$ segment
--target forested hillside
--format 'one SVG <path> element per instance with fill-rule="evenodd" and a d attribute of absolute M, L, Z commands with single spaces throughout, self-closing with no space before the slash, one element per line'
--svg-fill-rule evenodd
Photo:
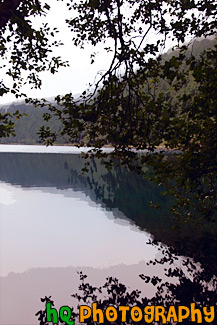
<path fill-rule="evenodd" d="M 18 110 L 21 114 L 24 114 L 21 119 L 15 120 L 16 125 L 15 130 L 16 136 L 13 136 L 0 138 L 0 143 L 7 143 L 34 144 L 41 143 L 38 133 L 41 126 L 44 125 L 45 127 L 50 126 L 52 132 L 57 131 L 61 123 L 58 119 L 53 118 L 47 122 L 44 121 L 43 116 L 44 113 L 48 112 L 48 108 L 36 108 L 33 106 L 23 103 L 13 104 L 9 106 L 0 106 L 0 110 L 6 111 L 12 114 Z M 189 53 L 193 54 L 197 59 L 203 51 L 216 45 L 216 39 L 203 39 L 201 40 L 195 41 L 190 45 L 186 55 L 188 58 Z M 167 93 L 170 98 L 172 97 L 177 98 L 177 94 L 174 89 L 172 91 L 167 81 L 161 79 L 159 83 L 157 91 Z M 182 88 L 179 92 L 189 93 L 195 86 L 194 81 L 192 76 L 189 76 L 188 81 Z M 176 51 L 171 51 L 171 50 L 162 56 L 162 60 L 168 60 L 179 53 Z M 77 140 L 78 143 L 82 143 L 85 142 L 85 132 L 83 132 Z M 56 143 L 62 144 L 67 142 L 63 137 L 59 137 Z"/>
<path fill-rule="evenodd" d="M 0 138 L 0 143 L 12 143 L 29 144 L 33 144 L 40 143 L 39 137 L 37 133 L 42 125 L 49 125 L 52 130 L 57 130 L 60 122 L 54 119 L 48 123 L 45 122 L 43 118 L 43 114 L 47 112 L 47 108 L 35 108 L 34 106 L 28 105 L 24 103 L 18 104 L 13 104 L 7 108 L 7 112 L 13 114 L 18 110 L 22 114 L 24 114 L 20 119 L 15 122 L 16 124 L 15 130 L 16 136 L 12 136 L 3 138 Z M 60 139 L 58 142 L 63 143 L 64 141 Z M 1 109 L 5 109 L 4 105 Z"/>

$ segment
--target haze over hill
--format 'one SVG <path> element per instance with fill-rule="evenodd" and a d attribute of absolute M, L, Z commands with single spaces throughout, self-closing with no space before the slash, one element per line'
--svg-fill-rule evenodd
<path fill-rule="evenodd" d="M 45 127 L 50 126 L 52 131 L 57 131 L 61 123 L 58 119 L 52 118 L 49 122 L 45 122 L 43 118 L 43 114 L 47 112 L 47 108 L 35 108 L 34 106 L 25 104 L 24 100 L 9 104 L 0 106 L 0 110 L 3 110 L 13 114 L 18 110 L 19 110 L 21 114 L 26 114 L 20 119 L 15 121 L 16 125 L 15 130 L 16 136 L 12 136 L 5 138 L 0 138 L 0 143 L 5 144 L 13 143 L 26 144 L 36 144 L 41 143 L 38 133 L 41 126 L 44 125 Z M 215 46 L 217 42 L 215 38 L 208 38 L 204 39 L 200 39 L 190 44 L 189 52 L 193 53 L 194 57 L 199 57 L 202 52 L 207 49 Z M 168 92 L 171 97 L 175 99 L 177 93 L 173 90 L 169 89 L 168 83 L 164 80 L 160 80 L 158 90 Z M 193 78 L 190 77 L 188 82 L 181 91 L 187 92 L 194 87 L 194 83 Z M 178 51 L 169 51 L 162 56 L 164 60 L 170 59 L 173 55 L 177 55 Z M 83 133 L 77 141 L 77 142 L 81 144 L 85 143 L 85 133 Z M 62 144 L 67 143 L 67 140 L 63 138 L 59 138 L 56 143 Z M 78 98 L 81 94 L 75 94 L 73 98 Z M 49 101 L 53 101 L 54 97 L 48 99 Z"/>

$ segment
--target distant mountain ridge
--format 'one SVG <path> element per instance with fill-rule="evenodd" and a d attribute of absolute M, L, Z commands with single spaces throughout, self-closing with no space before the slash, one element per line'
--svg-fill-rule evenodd
<path fill-rule="evenodd" d="M 47 108 L 35 108 L 34 106 L 25 104 L 24 102 L 18 102 L 20 103 L 15 103 L 11 105 L 3 105 L 0 109 L 8 112 L 12 114 L 18 110 L 22 114 L 27 114 L 27 116 L 22 116 L 18 121 L 17 119 L 15 129 L 16 137 L 12 136 L 5 138 L 0 138 L 0 143 L 5 144 L 13 143 L 26 144 L 36 144 L 41 142 L 37 133 L 42 125 L 50 126 L 53 131 L 57 130 L 60 123 L 58 120 L 53 119 L 49 123 L 45 122 L 43 118 L 43 114 L 47 112 Z"/>
<path fill-rule="evenodd" d="M 43 114 L 47 112 L 47 108 L 35 108 L 34 106 L 25 104 L 22 100 L 11 104 L 3 105 L 0 106 L 0 111 L 2 110 L 5 112 L 13 113 L 19 110 L 21 114 L 26 114 L 29 116 L 24 116 L 20 119 L 15 121 L 16 125 L 15 129 L 16 137 L 11 136 L 6 138 L 0 138 L 0 143 L 5 144 L 13 143 L 26 144 L 35 144 L 40 143 L 40 139 L 37 133 L 42 125 L 46 126 L 50 126 L 52 131 L 57 131 L 61 124 L 59 120 L 52 118 L 49 122 L 45 122 L 43 118 Z M 195 57 L 199 57 L 203 51 L 213 47 L 217 44 L 217 40 L 213 38 L 208 38 L 204 39 L 200 39 L 193 42 L 189 45 L 189 50 Z M 166 80 L 161 80 L 159 83 L 159 91 L 167 91 L 168 86 Z M 172 51 L 170 50 L 162 56 L 166 60 L 171 58 L 173 55 L 177 55 L 179 51 Z M 184 91 L 186 91 L 194 86 L 193 80 L 189 79 L 189 81 L 186 85 Z M 67 141 L 62 138 L 57 141 L 58 144 L 63 144 Z M 83 133 L 80 137 L 79 142 L 81 141 L 85 142 L 84 135 Z M 47 99 L 51 102 L 55 99 L 53 98 L 55 97 Z M 174 96 L 175 100 L 175 92 L 174 94 L 170 91 L 171 96 Z M 77 94 L 73 98 L 77 98 L 81 95 Z M 188 50 L 187 55 L 188 57 Z"/>

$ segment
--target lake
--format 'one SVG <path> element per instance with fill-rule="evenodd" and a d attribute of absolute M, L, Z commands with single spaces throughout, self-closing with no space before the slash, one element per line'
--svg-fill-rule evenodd
<path fill-rule="evenodd" d="M 101 285 L 107 276 L 116 276 L 133 289 L 137 288 L 147 295 L 153 295 L 153 289 L 150 285 L 145 286 L 138 274 L 145 273 L 151 275 L 155 274 L 164 277 L 164 266 L 146 265 L 148 261 L 163 256 L 157 246 L 149 243 L 154 239 L 166 246 L 178 246 L 179 255 L 189 256 L 201 262 L 196 253 L 199 249 L 209 261 L 215 254 L 217 247 L 210 245 L 207 255 L 207 237 L 199 231 L 192 232 L 191 226 L 179 227 L 178 231 L 171 230 L 174 223 L 168 212 L 173 200 L 162 195 L 163 189 L 120 166 L 109 171 L 104 166 L 102 160 L 91 158 L 89 171 L 83 175 L 81 171 L 85 161 L 79 153 L 88 149 L 62 146 L 47 147 L 41 146 L 0 145 L 0 281 L 1 291 L 0 325 L 38 324 L 34 313 L 41 308 L 40 298 L 46 295 L 52 295 L 58 305 L 69 304 L 70 296 L 78 285 L 78 271 L 82 270 L 94 284 Z M 149 202 L 160 204 L 161 208 L 157 210 L 150 207 Z"/>

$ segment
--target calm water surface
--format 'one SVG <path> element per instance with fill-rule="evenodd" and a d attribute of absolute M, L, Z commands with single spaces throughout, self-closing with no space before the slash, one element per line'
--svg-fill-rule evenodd
<path fill-rule="evenodd" d="M 68 147 L 16 146 L 0 145 L 0 252 L 1 297 L 0 324 L 37 324 L 34 314 L 40 307 L 40 297 L 51 294 L 59 304 L 69 303 L 70 294 L 78 284 L 77 270 L 86 270 L 92 281 L 101 280 L 101 285 L 107 275 L 115 275 L 129 282 L 132 287 L 141 285 L 133 276 L 144 270 L 145 262 L 149 260 L 158 254 L 157 248 L 147 244 L 152 235 L 143 229 L 133 220 L 124 213 L 129 204 L 132 210 L 130 215 L 134 214 L 133 201 L 134 183 L 132 188 L 124 169 L 115 170 L 108 172 L 99 160 L 91 162 L 91 169 L 87 175 L 81 175 L 81 169 L 84 163 L 77 148 Z M 128 264 L 128 273 L 126 278 L 126 268 Z M 14 312 L 9 312 L 12 307 Z"/>
<path fill-rule="evenodd" d="M 161 255 L 155 246 L 148 243 L 152 239 L 156 239 L 165 245 L 173 246 L 181 238 L 186 237 L 180 246 L 180 255 L 186 255 L 193 256 L 196 247 L 203 244 L 202 237 L 188 227 L 177 233 L 171 229 L 173 222 L 168 213 L 172 200 L 161 196 L 162 189 L 122 167 L 114 168 L 110 171 L 106 170 L 101 160 L 95 159 L 90 160 L 90 170 L 85 174 L 80 173 L 85 161 L 80 156 L 81 150 L 73 147 L 16 146 L 0 145 L 0 291 L 0 325 L 38 324 L 33 314 L 41 308 L 40 297 L 51 295 L 59 305 L 70 304 L 70 295 L 78 284 L 77 270 L 83 270 L 97 286 L 103 284 L 106 276 L 111 275 L 117 276 L 133 289 L 138 288 L 143 291 L 144 285 L 138 275 L 142 273 L 163 276 L 163 267 L 146 266 L 146 262 Z M 161 210 L 155 210 L 149 207 L 150 201 L 155 204 L 161 203 Z M 205 254 L 209 260 L 216 248 L 209 247 L 209 255 Z M 150 288 L 146 286 L 145 291 L 146 296 L 153 293 Z M 185 244 L 190 242 L 190 238 L 195 246 Z M 14 312 L 9 312 L 12 307 Z"/>
<path fill-rule="evenodd" d="M 142 260 L 150 260 L 156 253 L 156 249 L 150 245 L 146 245 L 151 235 L 140 230 L 130 222 L 126 220 L 121 212 L 117 211 L 115 215 L 90 199 L 85 193 L 71 189 L 64 189 L 60 190 L 48 187 L 42 188 L 24 188 L 20 186 L 12 185 L 0 182 L 1 194 L 1 275 L 6 275 L 10 272 L 23 272 L 34 267 L 55 267 L 78 266 L 86 266 L 103 267 L 122 263 L 127 264 L 132 264 L 137 263 Z"/>
<path fill-rule="evenodd" d="M 84 266 L 103 267 L 120 264 L 134 264 L 143 260 L 147 261 L 157 254 L 156 248 L 147 244 L 151 236 L 145 231 L 140 230 L 138 226 L 121 212 L 117 207 L 113 209 L 108 207 L 93 196 L 99 186 L 99 197 L 100 195 L 100 186 L 106 190 L 109 184 L 99 179 L 108 173 L 99 163 L 95 167 L 94 175 L 91 180 L 89 175 L 81 175 L 81 169 L 83 162 L 78 153 L 77 148 L 65 147 L 17 146 L 2 146 L 1 150 L 15 151 L 19 153 L 1 153 L 0 178 L 1 246 L 1 275 L 5 276 L 10 272 L 23 272 L 35 267 L 51 267 Z M 112 200 L 116 199 L 111 190 L 107 189 L 107 196 L 113 196 Z M 25 149 L 29 154 L 23 153 Z M 69 155 L 63 155 L 64 151 Z M 98 186 L 96 182 L 96 176 L 98 180 Z M 57 154 L 52 154 L 56 150 Z M 91 188 L 95 185 L 95 189 Z"/>

